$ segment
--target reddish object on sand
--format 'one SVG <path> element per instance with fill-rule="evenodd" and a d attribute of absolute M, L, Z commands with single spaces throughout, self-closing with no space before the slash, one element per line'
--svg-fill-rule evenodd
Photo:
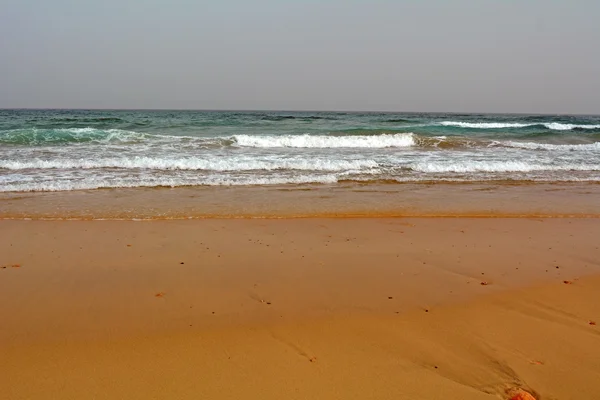
<path fill-rule="evenodd" d="M 520 390 L 513 391 L 508 395 L 512 396 L 508 399 L 513 400 L 537 400 L 534 396 L 527 392 L 519 389 Z"/>

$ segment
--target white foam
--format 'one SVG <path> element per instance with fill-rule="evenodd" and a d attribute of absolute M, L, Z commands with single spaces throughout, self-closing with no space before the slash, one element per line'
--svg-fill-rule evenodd
<path fill-rule="evenodd" d="M 247 147 L 274 148 L 279 147 L 304 148 L 376 148 L 399 147 L 410 147 L 415 145 L 415 141 L 412 133 L 401 133 L 372 136 L 341 136 L 303 135 L 263 136 L 237 135 L 232 136 L 238 146 Z"/>
<path fill-rule="evenodd" d="M 548 150 L 579 151 L 600 150 L 600 142 L 598 142 L 587 144 L 549 144 L 529 142 L 522 142 L 508 141 L 506 142 L 494 142 L 493 145 L 501 145 L 501 146 L 535 150 Z"/>
<path fill-rule="evenodd" d="M 64 128 L 56 129 L 56 131 L 71 133 L 81 134 L 84 133 L 89 133 L 98 132 L 100 131 L 94 128 L 88 127 L 86 128 Z"/>
<path fill-rule="evenodd" d="M 205 186 L 242 186 L 265 185 L 302 184 L 321 184 L 336 183 L 338 178 L 334 175 L 309 175 L 289 177 L 276 176 L 272 177 L 257 177 L 227 178 L 212 176 L 201 179 L 190 179 L 167 177 L 150 177 L 137 179 L 117 178 L 88 178 L 81 180 L 52 180 L 39 182 L 19 183 L 0 186 L 0 192 L 27 192 L 87 190 L 107 188 L 127 188 L 160 187 Z"/>
<path fill-rule="evenodd" d="M 439 124 L 443 126 L 450 126 L 466 128 L 487 129 L 515 128 L 520 128 L 534 125 L 536 124 L 516 123 L 501 123 L 497 122 L 485 123 L 478 123 L 455 121 L 444 121 Z"/>
<path fill-rule="evenodd" d="M 548 129 L 557 130 L 570 130 L 578 128 L 581 129 L 600 129 L 600 125 L 581 125 L 573 124 L 553 123 L 546 123 L 542 125 L 546 126 Z"/>
<path fill-rule="evenodd" d="M 270 159 L 256 159 L 247 157 L 239 158 L 212 157 L 208 158 L 191 158 L 169 159 L 145 157 L 132 157 L 128 158 L 90 159 L 63 159 L 43 160 L 39 159 L 18 161 L 14 160 L 0 160 L 0 169 L 18 170 L 31 169 L 94 169 L 109 168 L 132 169 L 171 170 L 239 171 L 262 170 L 302 170 L 325 171 L 340 171 L 369 169 L 378 167 L 378 162 L 369 159 L 359 160 L 336 160 L 303 158 L 289 159 L 282 158 Z"/>
<path fill-rule="evenodd" d="M 556 165 L 536 164 L 520 161 L 460 161 L 451 163 L 414 163 L 411 167 L 414 171 L 428 173 L 467 173 L 486 172 L 490 173 L 499 172 L 523 172 L 546 171 L 600 171 L 600 165 L 570 164 Z"/>
<path fill-rule="evenodd" d="M 68 129 L 58 129 L 58 131 L 72 135 L 76 140 L 88 140 L 100 143 L 104 143 L 116 141 L 117 142 L 121 142 L 138 141 L 146 139 L 149 136 L 145 133 L 139 132 L 116 129 L 101 130 L 92 128 L 70 128 Z"/>
<path fill-rule="evenodd" d="M 600 125 L 567 124 L 554 122 L 548 123 L 513 123 L 491 122 L 485 122 L 477 123 L 473 122 L 451 121 L 444 121 L 439 124 L 445 126 L 451 126 L 464 128 L 485 129 L 521 128 L 534 126 L 538 125 L 542 125 L 551 130 L 572 130 L 577 128 L 580 129 L 600 129 Z"/>

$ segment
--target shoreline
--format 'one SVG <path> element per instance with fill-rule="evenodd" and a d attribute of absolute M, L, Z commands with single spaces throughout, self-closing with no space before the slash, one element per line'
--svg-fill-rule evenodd
<path fill-rule="evenodd" d="M 536 218 L 569 217 L 600 218 L 600 185 L 594 183 L 540 184 L 515 185 L 484 183 L 457 184 L 453 183 L 438 183 L 434 185 L 424 184 L 379 184 L 297 185 L 242 187 L 204 187 L 109 189 L 54 192 L 14 193 L 0 193 L 0 219 L 79 220 L 177 220 L 219 218 L 277 219 L 284 218 L 396 218 L 439 217 L 480 218 L 484 217 L 505 218 Z"/>
<path fill-rule="evenodd" d="M 225 220 L 308 220 L 329 219 L 333 220 L 340 219 L 357 220 L 380 219 L 474 219 L 529 219 L 533 220 L 546 219 L 600 219 L 600 214 L 513 214 L 485 215 L 461 214 L 437 215 L 409 214 L 405 215 L 383 214 L 339 214 L 334 214 L 297 215 L 275 216 L 269 216 L 223 215 L 211 216 L 159 218 L 154 217 L 145 219 L 139 218 L 128 219 L 110 218 L 67 218 L 58 217 L 54 218 L 9 217 L 0 218 L 0 221 L 25 221 L 58 222 L 89 222 L 96 221 L 100 222 L 107 221 L 125 222 L 182 221 Z"/>

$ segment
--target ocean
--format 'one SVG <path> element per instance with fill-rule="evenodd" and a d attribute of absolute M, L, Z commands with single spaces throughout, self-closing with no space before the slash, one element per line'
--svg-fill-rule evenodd
<path fill-rule="evenodd" d="M 128 110 L 0 110 L 0 192 L 72 191 L 108 188 L 221 186 L 251 186 L 368 183 L 388 184 L 454 182 L 600 182 L 600 116 L 403 113 L 167 111 Z"/>

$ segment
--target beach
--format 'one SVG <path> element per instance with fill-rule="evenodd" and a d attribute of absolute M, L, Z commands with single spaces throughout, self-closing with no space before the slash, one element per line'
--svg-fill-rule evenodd
<path fill-rule="evenodd" d="M 600 207 L 600 117 L 580 115 L 148 110 L 0 110 L 0 397 L 10 399 L 434 399 L 575 400 L 600 398 Z"/>
<path fill-rule="evenodd" d="M 303 399 L 316 398 L 509 399 L 519 387 L 539 399 L 595 399 L 600 393 L 600 256 L 599 244 L 600 220 L 590 216 L 583 218 L 525 216 L 520 218 L 421 217 L 417 218 L 346 218 L 340 215 L 336 218 L 220 218 L 128 220 L 79 220 L 7 219 L 0 221 L 0 351 L 4 371 L 0 376 L 0 390 L 7 399 L 136 398 Z"/>

